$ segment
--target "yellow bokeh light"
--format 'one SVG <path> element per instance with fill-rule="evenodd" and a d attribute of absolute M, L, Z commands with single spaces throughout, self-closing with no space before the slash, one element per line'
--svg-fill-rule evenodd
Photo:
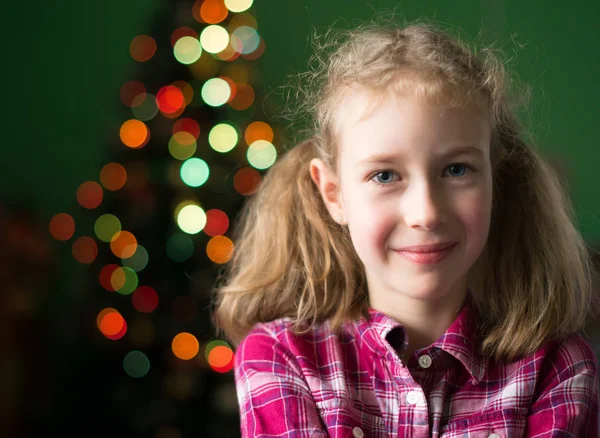
<path fill-rule="evenodd" d="M 243 12 L 250 8 L 253 4 L 253 0 L 225 0 L 225 5 L 231 12 L 238 13 Z"/>
<path fill-rule="evenodd" d="M 196 337 L 191 334 L 186 332 L 182 332 L 175 336 L 172 342 L 172 350 L 176 357 L 183 360 L 188 360 L 194 358 L 197 354 L 199 350 L 199 343 Z"/>
<path fill-rule="evenodd" d="M 230 99 L 231 93 L 231 89 L 228 83 L 224 79 L 218 78 L 212 78 L 205 82 L 201 90 L 201 94 L 203 99 L 207 105 L 215 107 L 223 105 Z"/>
<path fill-rule="evenodd" d="M 215 151 L 223 153 L 228 152 L 234 148 L 238 142 L 239 138 L 238 134 L 235 128 L 229 124 L 225 123 L 221 123 L 213 127 L 209 133 L 208 139 L 210 145 Z"/>
<path fill-rule="evenodd" d="M 188 205 L 182 208 L 177 216 L 177 223 L 181 230 L 189 234 L 196 234 L 203 230 L 207 220 L 206 214 L 202 208 L 197 205 L 191 204 L 193 205 Z"/>
<path fill-rule="evenodd" d="M 227 46 L 229 42 L 229 35 L 226 29 L 221 26 L 217 25 L 210 25 L 205 28 L 201 33 L 200 38 L 200 42 L 203 49 L 209 53 L 215 54 L 220 52 L 224 50 Z"/>
<path fill-rule="evenodd" d="M 264 140 L 257 140 L 250 145 L 247 152 L 247 158 L 249 163 L 254 167 L 258 169 L 267 169 L 277 160 L 277 152 L 273 144 Z"/>
<path fill-rule="evenodd" d="M 202 47 L 199 40 L 193 37 L 189 36 L 184 36 L 178 40 L 175 44 L 173 49 L 175 58 L 181 63 L 187 65 L 192 64 L 198 60 L 201 56 L 202 52 Z"/>

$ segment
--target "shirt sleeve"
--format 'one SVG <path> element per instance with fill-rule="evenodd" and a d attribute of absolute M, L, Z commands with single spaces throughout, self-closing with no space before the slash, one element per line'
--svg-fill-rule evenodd
<path fill-rule="evenodd" d="M 327 437 L 325 430 L 309 387 L 303 375 L 297 359 L 277 338 L 275 334 L 260 323 L 243 339 L 236 350 L 234 365 L 234 373 L 239 406 L 242 438 L 253 437 L 265 438 L 270 437 Z"/>
<path fill-rule="evenodd" d="M 598 362 L 590 345 L 579 335 L 574 335 L 563 342 L 548 356 L 540 374 L 540 388 L 536 390 L 536 396 L 532 404 L 528 418 L 528 428 L 527 437 L 539 437 L 543 438 L 558 437 L 579 437 L 598 438 L 600 429 L 598 395 L 599 388 L 598 371 Z"/>

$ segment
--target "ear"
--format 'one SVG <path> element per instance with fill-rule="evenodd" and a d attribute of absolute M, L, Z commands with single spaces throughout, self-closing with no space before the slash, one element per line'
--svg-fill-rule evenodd
<path fill-rule="evenodd" d="M 330 170 L 321 159 L 316 158 L 311 160 L 310 165 L 310 174 L 312 179 L 319 191 L 326 207 L 335 222 L 341 225 L 347 225 L 346 214 L 341 193 L 341 189 L 338 181 Z"/>

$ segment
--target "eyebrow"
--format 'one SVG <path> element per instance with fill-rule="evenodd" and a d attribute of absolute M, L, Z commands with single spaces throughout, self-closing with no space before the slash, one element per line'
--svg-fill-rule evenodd
<path fill-rule="evenodd" d="M 444 158 L 461 155 L 474 155 L 483 156 L 483 152 L 480 148 L 473 146 L 462 146 L 445 151 L 436 155 L 439 157 Z M 391 154 L 381 153 L 383 154 L 376 154 L 359 161 L 357 164 L 360 165 L 364 165 L 378 163 L 394 163 L 397 159 L 397 155 Z"/>

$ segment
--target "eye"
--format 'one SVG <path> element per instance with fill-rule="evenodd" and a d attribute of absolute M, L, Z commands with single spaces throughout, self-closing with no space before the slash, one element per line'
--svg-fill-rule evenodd
<path fill-rule="evenodd" d="M 464 163 L 454 163 L 445 168 L 450 170 L 454 169 L 454 171 L 459 170 L 460 175 L 455 175 L 457 174 L 451 175 L 457 178 L 462 178 L 465 176 L 465 172 L 460 172 L 461 168 L 462 169 L 468 170 L 467 169 L 472 172 L 474 169 L 470 166 Z"/>
<path fill-rule="evenodd" d="M 449 170 L 451 175 L 452 179 L 458 179 L 465 178 L 469 172 L 476 171 L 473 167 L 465 163 L 452 163 L 445 168 L 445 170 Z M 374 173 L 370 179 L 372 181 L 378 186 L 384 186 L 388 185 L 393 182 L 394 172 L 387 169 Z"/>

